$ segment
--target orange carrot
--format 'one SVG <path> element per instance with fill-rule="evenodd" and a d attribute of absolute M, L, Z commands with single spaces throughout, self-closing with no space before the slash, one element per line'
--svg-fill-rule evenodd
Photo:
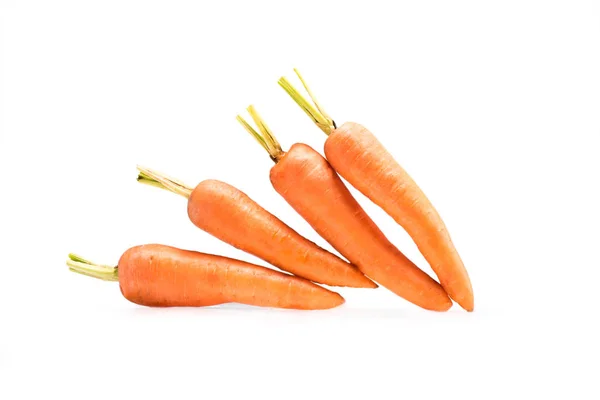
<path fill-rule="evenodd" d="M 369 279 L 357 268 L 305 238 L 268 211 L 263 208 L 241 191 L 226 183 L 216 180 L 204 180 L 193 189 L 174 179 L 143 167 L 138 166 L 140 173 L 138 181 L 170 190 L 188 198 L 188 216 L 196 226 L 223 241 L 258 257 L 283 270 L 312 281 L 333 286 L 376 288 L 376 284 Z"/>
<path fill-rule="evenodd" d="M 332 308 L 342 304 L 344 300 L 340 295 L 304 279 L 238 260 L 219 256 L 190 251 L 159 244 L 149 244 L 130 248 L 121 257 L 117 267 L 98 265 L 70 253 L 67 263 L 71 271 L 109 281 L 118 281 L 123 296 L 131 302 L 141 305 L 157 307 L 188 306 L 199 307 L 233 302 L 257 306 L 311 310 Z"/>
<path fill-rule="evenodd" d="M 451 298 L 467 311 L 474 310 L 474 299 L 472 286 L 467 272 L 461 259 L 439 214 L 420 188 L 370 131 L 359 124 L 348 122 L 337 128 L 334 122 L 317 102 L 301 76 L 296 69 L 297 74 L 314 103 L 314 107 L 292 86 L 286 78 L 281 78 L 279 83 L 288 93 L 328 136 L 324 148 L 326 157 L 336 171 L 357 189 L 385 211 L 400 225 L 407 231 L 439 279 L 441 284 Z"/>
<path fill-rule="evenodd" d="M 419 269 L 398 250 L 386 237 L 360 206 L 327 161 L 318 153 L 307 145 L 301 144 L 294 144 L 287 153 L 283 151 L 274 136 L 252 106 L 247 109 L 262 133 L 255 131 L 242 117 L 238 116 L 238 120 L 259 142 L 267 151 L 276 164 L 271 170 L 270 177 L 274 188 L 319 234 L 344 256 L 368 276 L 400 296 L 417 305 L 430 310 L 445 311 L 450 308 L 452 303 L 440 285 L 428 275 Z"/>

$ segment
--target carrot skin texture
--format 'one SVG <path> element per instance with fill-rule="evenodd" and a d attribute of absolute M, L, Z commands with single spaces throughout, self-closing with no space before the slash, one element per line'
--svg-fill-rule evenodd
<path fill-rule="evenodd" d="M 118 265 L 120 288 L 124 297 L 136 304 L 158 307 L 185 306 L 200 307 L 232 302 L 258 306 L 310 310 L 333 308 L 342 304 L 344 300 L 340 295 L 317 285 L 307 280 L 238 260 L 155 244 L 134 247 L 126 251 L 121 257 Z"/>
<path fill-rule="evenodd" d="M 439 279 L 441 284 L 452 299 L 467 311 L 474 310 L 474 296 L 470 279 L 462 261 L 439 214 L 419 187 L 370 131 L 359 124 L 348 122 L 334 130 L 326 140 L 324 149 L 326 157 L 336 171 L 353 186 L 385 211 L 400 225 L 407 231 Z"/>
<path fill-rule="evenodd" d="M 359 267 L 366 275 L 405 299 L 423 308 L 438 311 L 446 311 L 451 307 L 452 303 L 443 289 L 439 284 L 405 257 L 385 236 L 357 202 L 325 158 L 309 146 L 295 143 L 271 170 L 270 175 L 271 181 L 275 189 L 318 233 L 351 262 Z"/>
<path fill-rule="evenodd" d="M 312 281 L 333 286 L 342 286 L 366 288 L 374 288 L 378 287 L 357 268 L 305 238 L 268 211 L 263 208 L 244 193 L 231 185 L 217 180 L 205 180 L 196 186 L 188 199 L 188 214 L 191 221 L 198 227 L 223 241 L 260 258 L 279 268 Z"/>

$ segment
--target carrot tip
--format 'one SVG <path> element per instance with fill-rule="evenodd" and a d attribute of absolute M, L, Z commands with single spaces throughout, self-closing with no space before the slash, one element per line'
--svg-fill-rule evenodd
<path fill-rule="evenodd" d="M 369 289 L 374 289 L 379 288 L 379 285 L 375 282 L 368 278 L 369 277 L 364 276 L 364 279 L 361 280 L 360 285 L 354 286 L 349 286 L 352 287 Z"/>
<path fill-rule="evenodd" d="M 337 302 L 330 307 L 333 308 L 343 305 L 345 303 L 345 299 L 340 295 L 336 293 L 338 297 Z"/>
<path fill-rule="evenodd" d="M 468 302 L 470 303 L 462 303 L 464 304 L 458 303 L 465 311 L 469 312 L 473 312 L 474 310 L 474 306 L 473 302 Z"/>

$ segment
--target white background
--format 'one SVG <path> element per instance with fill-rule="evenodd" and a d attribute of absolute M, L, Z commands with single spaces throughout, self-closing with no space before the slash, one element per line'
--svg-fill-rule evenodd
<path fill-rule="evenodd" d="M 380 2 L 318 1 L 286 2 L 108 1 L 2 1 L 0 195 L 0 398 L 162 398 L 361 398 L 447 399 L 540 398 L 546 395 L 577 399 L 598 398 L 599 344 L 599 272 L 600 3 L 591 1 L 460 1 Z M 327 110 L 339 123 L 352 119 L 371 129 L 424 189 L 445 220 L 470 273 L 476 296 L 476 311 L 470 315 L 455 306 L 446 314 L 422 311 L 385 290 L 340 290 L 347 304 L 324 313 L 269 310 L 232 305 L 213 308 L 157 310 L 135 306 L 122 298 L 117 285 L 69 273 L 64 263 L 69 251 L 111 264 L 131 245 L 156 242 L 264 263 L 210 237 L 189 223 L 183 198 L 135 183 L 137 162 L 194 184 L 206 178 L 222 179 L 238 187 L 311 240 L 331 249 L 273 190 L 267 178 L 271 160 L 233 118 L 253 102 L 286 148 L 300 140 L 321 151 L 325 137 L 275 83 L 283 73 L 293 79 L 292 67 L 299 67 Z M 359 194 L 358 199 L 395 244 L 426 271 L 431 272 L 406 234 L 385 214 Z"/>

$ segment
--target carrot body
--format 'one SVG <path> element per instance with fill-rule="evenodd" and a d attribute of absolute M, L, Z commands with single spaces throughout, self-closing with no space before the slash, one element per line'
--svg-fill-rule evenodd
<path fill-rule="evenodd" d="M 227 243 L 256 256 L 284 270 L 313 281 L 329 285 L 370 288 L 378 287 L 357 268 L 305 238 L 272 214 L 263 208 L 241 191 L 230 185 L 216 180 L 204 180 L 192 192 L 188 201 L 188 214 L 190 219 L 196 226 Z"/>
<path fill-rule="evenodd" d="M 447 229 L 438 213 L 422 191 L 413 180 L 376 138 L 373 134 L 359 124 L 353 123 L 345 123 L 330 134 L 325 144 L 325 153 L 328 160 L 336 171 L 351 184 L 385 211 L 399 224 L 403 227 L 412 238 L 438 277 L 442 286 L 450 296 L 466 310 L 472 311 L 474 307 L 474 296 L 469 276 L 460 257 L 453 244 Z"/>
<path fill-rule="evenodd" d="M 340 295 L 319 286 L 307 280 L 234 259 L 179 249 L 163 245 L 151 244 L 134 247 L 126 251 L 120 259 L 118 266 L 118 277 L 122 294 L 129 300 L 140 305 L 161 307 L 178 306 L 207 306 L 231 302 L 260 306 L 309 310 L 332 308 L 341 305 L 344 301 Z"/>
<path fill-rule="evenodd" d="M 369 277 L 409 301 L 426 309 L 444 311 L 450 308 L 452 303 L 443 289 L 439 284 L 405 257 L 385 236 L 353 197 L 329 163 L 317 152 L 305 144 L 294 144 L 270 171 L 271 182 L 278 193 L 328 242 Z"/>

